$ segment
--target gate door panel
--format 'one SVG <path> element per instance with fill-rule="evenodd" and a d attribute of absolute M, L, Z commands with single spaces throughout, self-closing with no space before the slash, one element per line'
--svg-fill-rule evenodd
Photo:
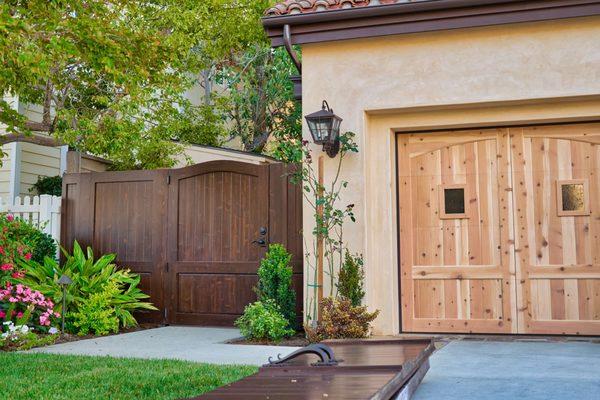
<path fill-rule="evenodd" d="M 230 325 L 243 313 L 244 307 L 256 299 L 253 289 L 257 282 L 257 268 L 266 251 L 269 238 L 269 166 L 251 165 L 242 163 L 215 161 L 173 171 L 170 176 L 168 226 L 169 230 L 168 281 L 170 297 L 167 320 L 175 324 Z"/>

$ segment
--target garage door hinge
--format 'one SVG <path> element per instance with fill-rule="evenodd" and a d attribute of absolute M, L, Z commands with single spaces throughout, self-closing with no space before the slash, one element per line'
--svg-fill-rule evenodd
<path fill-rule="evenodd" d="M 168 318 L 167 319 L 168 315 L 168 310 L 165 308 L 163 311 L 164 317 L 165 322 Z"/>
<path fill-rule="evenodd" d="M 167 184 L 168 186 L 171 182 L 171 176 L 169 175 L 168 174 L 166 178 Z"/>

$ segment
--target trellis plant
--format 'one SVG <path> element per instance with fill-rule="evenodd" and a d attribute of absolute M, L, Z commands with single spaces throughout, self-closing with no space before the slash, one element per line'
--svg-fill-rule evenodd
<path fill-rule="evenodd" d="M 358 152 L 358 147 L 354 140 L 356 134 L 350 131 L 340 135 L 340 148 L 336 172 L 331 182 L 326 185 L 319 183 L 318 172 L 314 166 L 311 151 L 307 141 L 303 141 L 300 147 L 291 145 L 287 148 L 279 149 L 283 153 L 278 156 L 289 161 L 299 161 L 300 155 L 303 160 L 302 166 L 296 172 L 294 178 L 297 182 L 302 182 L 304 198 L 314 211 L 315 226 L 312 233 L 315 239 L 312 243 L 312 251 L 308 251 L 305 256 L 309 274 L 307 291 L 314 293 L 305 305 L 307 321 L 311 321 L 315 319 L 318 313 L 317 295 L 320 286 L 318 280 L 318 254 L 317 247 L 319 242 L 323 241 L 324 272 L 329 280 L 330 297 L 334 297 L 336 288 L 335 282 L 336 272 L 341 266 L 344 259 L 343 255 L 345 249 L 343 231 L 344 224 L 348 218 L 355 222 L 354 204 L 349 204 L 344 207 L 339 207 L 340 193 L 348 186 L 348 182 L 340 179 L 340 175 L 343 162 L 348 154 Z"/>

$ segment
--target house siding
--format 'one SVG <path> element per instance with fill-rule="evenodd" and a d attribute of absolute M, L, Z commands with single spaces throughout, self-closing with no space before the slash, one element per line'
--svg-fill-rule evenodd
<path fill-rule="evenodd" d="M 2 146 L 2 152 L 6 155 L 2 159 L 2 165 L 0 165 L 0 198 L 6 199 L 10 194 L 10 178 L 11 160 L 11 156 L 14 143 L 10 143 Z"/>
<path fill-rule="evenodd" d="M 61 153 L 60 148 L 53 148 L 27 143 L 21 143 L 21 169 L 19 194 L 22 196 L 31 195 L 30 190 L 38 179 L 38 177 L 47 177 L 56 176 L 61 174 L 60 167 Z"/>

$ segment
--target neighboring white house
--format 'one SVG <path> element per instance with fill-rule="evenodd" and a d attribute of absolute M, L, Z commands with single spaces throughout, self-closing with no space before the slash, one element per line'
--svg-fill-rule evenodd
<path fill-rule="evenodd" d="M 6 155 L 2 160 L 2 164 L 0 167 L 0 197 L 13 199 L 17 196 L 23 196 L 32 194 L 29 191 L 40 176 L 44 177 L 62 175 L 66 170 L 66 160 L 67 146 L 53 148 L 30 143 L 20 142 L 13 142 L 3 146 L 2 149 Z"/>
<path fill-rule="evenodd" d="M 68 151 L 68 146 L 49 147 L 31 143 L 21 142 L 12 142 L 1 147 L 5 155 L 1 160 L 0 171 L 0 198 L 12 201 L 17 196 L 31 195 L 30 190 L 39 177 L 61 176 L 66 172 L 100 172 L 108 169 L 110 161 L 97 157 Z M 227 149 L 204 146 L 191 145 L 186 147 L 183 155 L 179 157 L 176 167 L 183 167 L 188 165 L 217 160 L 230 160 L 254 163 L 258 164 L 274 161 L 268 157 L 231 149 Z M 42 122 L 42 106 L 26 104 L 19 101 L 18 97 L 4 97 L 12 107 L 31 121 Z M 202 85 L 198 84 L 186 92 L 184 96 L 196 105 L 201 104 L 210 91 L 223 89 L 214 86 L 213 82 L 209 79 L 204 79 Z M 236 143 L 231 142 L 229 147 L 236 147 Z M 3 133 L 0 127 L 0 135 Z"/>

